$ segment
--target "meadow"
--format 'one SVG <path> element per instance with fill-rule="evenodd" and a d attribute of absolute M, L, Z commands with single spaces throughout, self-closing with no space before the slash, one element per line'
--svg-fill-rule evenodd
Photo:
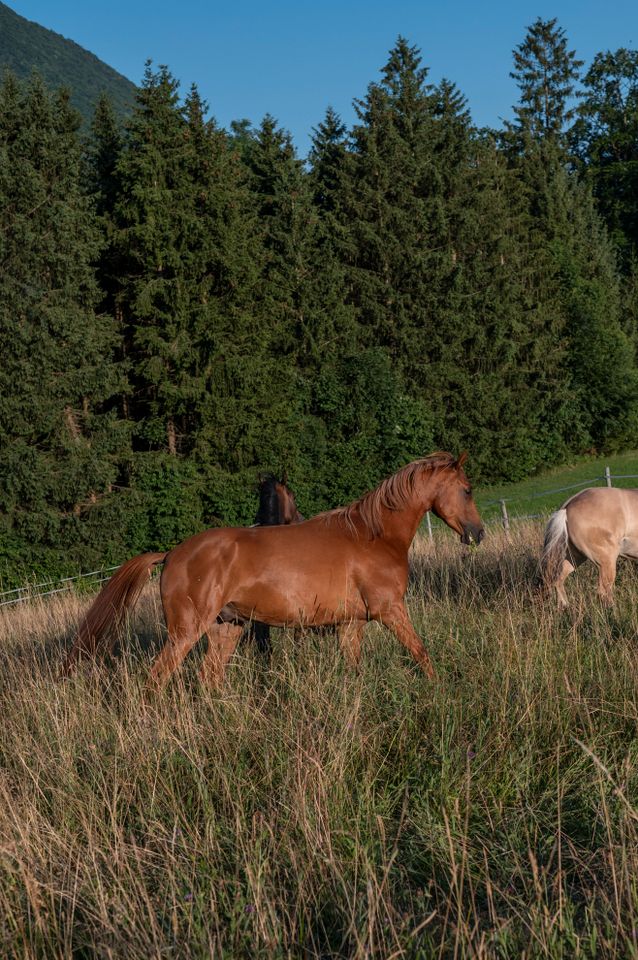
<path fill-rule="evenodd" d="M 233 958 L 638 957 L 638 743 L 637 570 L 621 565 L 614 611 L 602 609 L 595 596 L 593 571 L 583 567 L 567 584 L 573 608 L 564 615 L 532 591 L 543 526 L 532 522 L 513 525 L 509 539 L 495 526 L 480 549 L 464 548 L 448 533 L 414 543 L 409 600 L 410 613 L 436 664 L 437 682 L 427 682 L 395 640 L 377 625 L 369 625 L 359 672 L 345 665 L 333 636 L 275 631 L 272 661 L 265 665 L 246 644 L 233 657 L 222 692 L 203 690 L 195 676 L 201 650 L 192 655 L 165 693 L 150 700 L 143 692 L 148 663 L 164 632 L 156 582 L 150 584 L 114 659 L 61 683 L 56 678 L 63 652 L 87 599 L 70 595 L 4 609 L 0 626 L 0 956 L 14 958 Z"/>
<path fill-rule="evenodd" d="M 517 483 L 507 483 L 482 486 L 476 493 L 477 504 L 485 520 L 500 521 L 499 499 L 505 498 L 510 516 L 514 518 L 540 514 L 548 514 L 559 507 L 569 497 L 585 486 L 604 486 L 605 467 L 609 467 L 615 487 L 638 487 L 638 451 L 633 450 L 599 457 L 578 457 L 571 464 L 549 469 Z M 563 491 L 562 488 L 578 486 L 580 487 Z"/>

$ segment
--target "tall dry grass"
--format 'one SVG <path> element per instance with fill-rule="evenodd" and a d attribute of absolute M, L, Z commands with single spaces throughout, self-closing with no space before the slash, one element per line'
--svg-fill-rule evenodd
<path fill-rule="evenodd" d="M 333 636 L 276 634 L 270 667 L 244 646 L 232 660 L 224 693 L 209 693 L 197 684 L 195 654 L 164 695 L 147 703 L 142 692 L 148 663 L 164 632 L 155 586 L 148 589 L 115 662 L 83 672 L 68 683 L 55 680 L 63 650 L 85 602 L 75 597 L 8 609 L 0 618 L 0 955 L 15 958 L 366 957 L 638 957 L 637 574 L 629 565 L 620 572 L 616 610 L 604 611 L 595 599 L 592 574 L 583 568 L 568 585 L 574 608 L 565 616 L 534 598 L 531 588 L 542 534 L 538 525 L 514 529 L 511 542 L 494 533 L 480 549 L 466 552 L 451 537 L 416 544 L 409 607 L 437 667 L 437 683 L 427 682 L 392 637 L 371 624 L 358 674 L 344 665 Z"/>

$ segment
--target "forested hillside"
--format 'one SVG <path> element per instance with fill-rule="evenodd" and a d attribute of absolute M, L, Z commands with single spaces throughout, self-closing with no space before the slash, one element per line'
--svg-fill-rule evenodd
<path fill-rule="evenodd" d="M 7 68 L 20 78 L 28 78 L 33 70 L 37 70 L 50 88 L 68 87 L 71 92 L 71 101 L 88 123 L 101 94 L 108 94 L 116 111 L 120 114 L 128 113 L 134 103 L 135 87 L 133 83 L 78 44 L 15 13 L 11 8 L 0 2 L 0 74 Z"/>
<path fill-rule="evenodd" d="M 255 128 L 243 123 L 220 129 L 193 87 L 183 100 L 169 70 L 148 66 L 132 115 L 122 128 L 108 99 L 98 103 L 87 147 L 78 135 L 78 118 L 64 95 L 50 94 L 40 80 L 6 78 L 0 89 L 0 327 L 3 349 L 0 383 L 0 559 L 2 575 L 119 560 L 136 551 L 166 547 L 206 525 L 252 521 L 257 471 L 286 469 L 302 511 L 308 514 L 352 499 L 404 462 L 436 448 L 470 449 L 469 471 L 475 481 L 517 479 L 586 451 L 611 452 L 636 443 L 638 416 L 636 249 L 638 241 L 638 53 L 626 50 L 602 53 L 585 69 L 556 22 L 537 20 L 514 52 L 513 71 L 521 93 L 513 122 L 498 130 L 476 130 L 461 92 L 450 82 L 432 85 L 420 52 L 401 37 L 357 106 L 357 123 L 348 130 L 331 108 L 318 120 L 308 162 L 299 159 L 289 136 L 270 115 Z"/>

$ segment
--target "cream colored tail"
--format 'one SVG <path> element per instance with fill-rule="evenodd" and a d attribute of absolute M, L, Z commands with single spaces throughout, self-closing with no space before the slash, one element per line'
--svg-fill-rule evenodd
<path fill-rule="evenodd" d="M 563 507 L 554 513 L 550 518 L 545 530 L 543 550 L 541 560 L 541 582 L 545 589 L 549 589 L 557 579 L 567 554 L 568 539 L 567 510 Z"/>

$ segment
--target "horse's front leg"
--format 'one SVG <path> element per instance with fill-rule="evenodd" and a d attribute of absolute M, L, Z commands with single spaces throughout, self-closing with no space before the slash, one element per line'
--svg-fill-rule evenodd
<path fill-rule="evenodd" d="M 403 604 L 391 607 L 374 619 L 377 619 L 392 631 L 405 648 L 410 652 L 414 659 L 428 677 L 430 679 L 434 679 L 436 675 L 429 656 L 420 638 L 414 629 Z"/>

